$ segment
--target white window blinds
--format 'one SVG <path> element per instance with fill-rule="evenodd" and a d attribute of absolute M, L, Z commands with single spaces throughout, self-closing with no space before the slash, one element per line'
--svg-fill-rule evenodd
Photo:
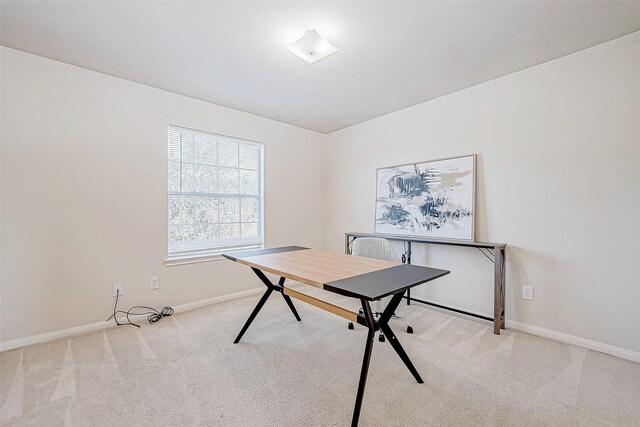
<path fill-rule="evenodd" d="M 168 256 L 184 256 L 202 254 L 223 249 L 257 246 L 263 244 L 262 179 L 262 144 L 204 132 L 170 126 L 168 132 L 168 198 L 169 202 L 168 229 Z"/>

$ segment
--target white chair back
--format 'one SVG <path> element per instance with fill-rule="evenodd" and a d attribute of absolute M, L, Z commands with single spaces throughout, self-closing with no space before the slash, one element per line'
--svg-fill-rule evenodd
<path fill-rule="evenodd" d="M 362 237 L 354 240 L 352 244 L 352 249 L 351 251 L 352 255 L 378 259 L 391 261 L 400 262 L 400 259 L 389 241 L 383 238 L 376 238 Z"/>

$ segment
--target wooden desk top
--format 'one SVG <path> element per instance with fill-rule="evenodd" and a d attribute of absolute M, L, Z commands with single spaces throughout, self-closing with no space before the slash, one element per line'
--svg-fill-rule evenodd
<path fill-rule="evenodd" d="M 376 300 L 448 274 L 449 271 L 368 258 L 294 246 L 235 252 L 223 254 L 224 258 L 261 270 L 350 297 L 372 300 Z"/>

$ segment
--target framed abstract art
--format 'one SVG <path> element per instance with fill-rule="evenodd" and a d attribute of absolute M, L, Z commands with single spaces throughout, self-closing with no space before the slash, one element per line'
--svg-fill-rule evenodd
<path fill-rule="evenodd" d="M 383 234 L 405 235 L 435 238 L 474 241 L 475 179 L 476 154 L 455 157 L 381 168 L 377 170 L 375 232 Z"/>

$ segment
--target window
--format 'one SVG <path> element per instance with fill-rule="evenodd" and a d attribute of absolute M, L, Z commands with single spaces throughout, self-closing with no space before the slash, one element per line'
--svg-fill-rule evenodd
<path fill-rule="evenodd" d="M 204 132 L 170 126 L 168 132 L 168 199 L 169 203 L 168 228 L 168 252 L 170 257 L 178 257 L 210 254 L 223 249 L 255 247 L 263 244 L 262 144 Z"/>

